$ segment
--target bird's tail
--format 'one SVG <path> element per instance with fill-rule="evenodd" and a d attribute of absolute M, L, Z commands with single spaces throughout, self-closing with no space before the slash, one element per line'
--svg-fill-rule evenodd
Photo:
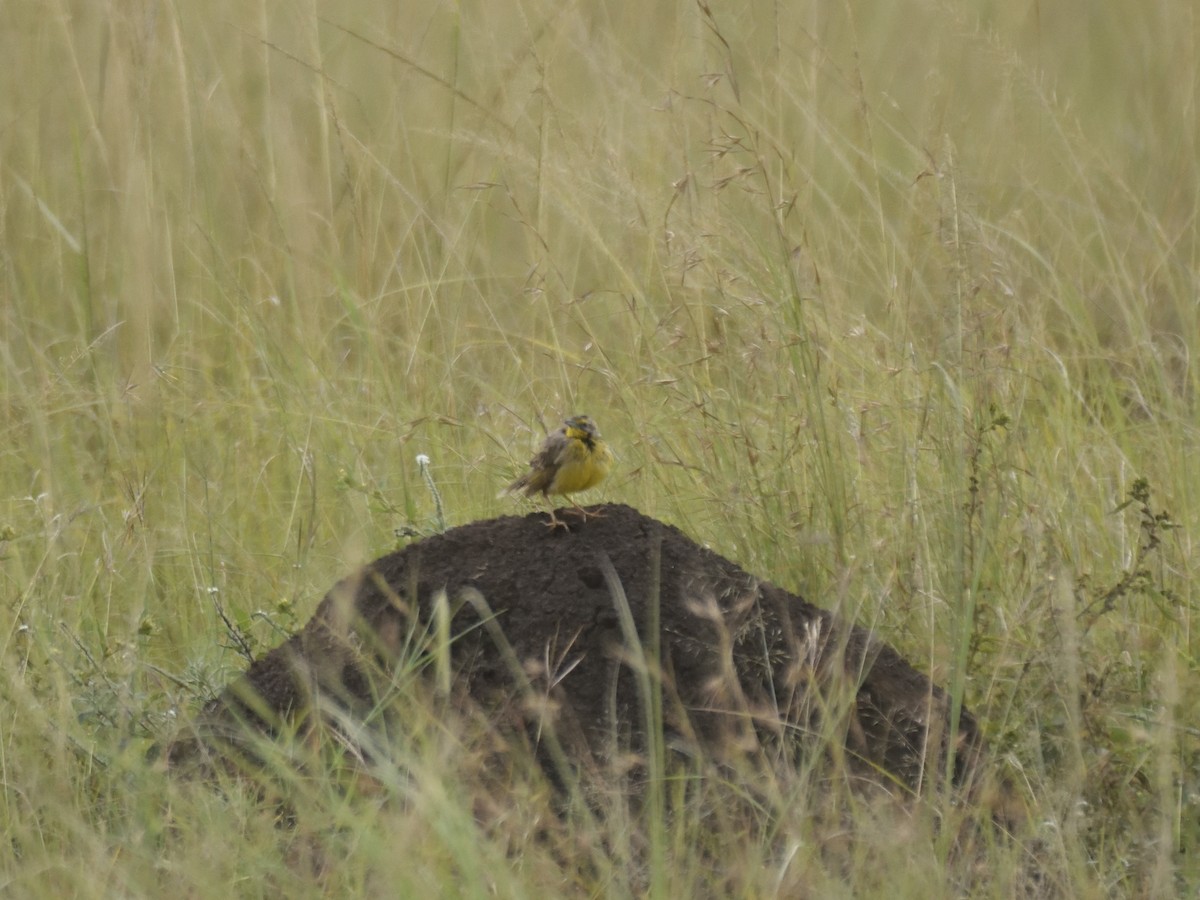
<path fill-rule="evenodd" d="M 530 479 L 528 474 L 520 477 L 504 488 L 496 495 L 498 499 L 519 492 L 524 492 L 528 485 Z"/>

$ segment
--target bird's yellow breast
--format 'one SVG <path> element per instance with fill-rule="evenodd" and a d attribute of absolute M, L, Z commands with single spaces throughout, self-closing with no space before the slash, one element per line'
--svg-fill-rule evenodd
<path fill-rule="evenodd" d="M 568 443 L 552 483 L 547 490 L 547 494 L 567 494 L 587 490 L 602 481 L 607 475 L 612 463 L 612 453 L 603 440 L 594 440 L 591 447 L 580 433 L 572 434 L 576 429 L 568 429 L 567 434 Z"/>

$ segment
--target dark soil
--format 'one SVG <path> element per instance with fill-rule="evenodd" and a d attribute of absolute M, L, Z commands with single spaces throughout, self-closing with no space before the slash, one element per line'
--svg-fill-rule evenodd
<path fill-rule="evenodd" d="M 173 764 L 245 750 L 244 732 L 271 733 L 317 707 L 317 697 L 355 715 L 373 709 L 395 666 L 412 651 L 411 636 L 431 633 L 436 599 L 443 590 L 450 611 L 455 688 L 458 698 L 484 712 L 496 726 L 539 746 L 551 725 L 569 759 L 605 765 L 645 749 L 645 684 L 661 685 L 663 727 L 672 753 L 704 753 L 719 761 L 744 752 L 794 759 L 809 751 L 844 756 L 863 774 L 919 789 L 923 779 L 941 779 L 950 746 L 949 702 L 946 694 L 883 642 L 697 545 L 682 533 L 625 505 L 592 506 L 587 520 L 565 511 L 570 530 L 548 528 L 545 513 L 475 522 L 414 543 L 365 567 L 333 588 L 302 632 L 258 660 L 199 716 L 194 733 L 168 750 Z M 984 750 L 976 720 L 963 709 L 954 741 L 954 781 L 969 783 Z M 631 622 L 639 641 L 628 638 Z"/>

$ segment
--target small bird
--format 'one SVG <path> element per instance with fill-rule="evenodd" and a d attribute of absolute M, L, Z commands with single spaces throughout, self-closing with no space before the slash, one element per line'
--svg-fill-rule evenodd
<path fill-rule="evenodd" d="M 503 494 L 521 493 L 529 497 L 539 493 L 546 499 L 551 495 L 568 495 L 594 487 L 606 477 L 613 462 L 613 454 L 599 433 L 593 421 L 587 415 L 577 415 L 565 420 L 563 426 L 548 436 L 537 454 L 530 462 L 530 470 L 504 489 Z M 558 519 L 552 506 L 549 526 L 567 528 L 566 524 Z M 584 516 L 589 515 L 572 499 L 575 509 Z"/>

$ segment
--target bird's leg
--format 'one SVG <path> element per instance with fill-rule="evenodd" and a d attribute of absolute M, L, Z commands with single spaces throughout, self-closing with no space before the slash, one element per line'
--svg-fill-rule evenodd
<path fill-rule="evenodd" d="M 552 531 L 560 527 L 569 531 L 569 525 L 557 517 L 555 508 L 551 502 L 549 510 L 549 519 L 546 524 Z"/>
<path fill-rule="evenodd" d="M 589 511 L 580 506 L 578 502 L 572 499 L 572 503 L 574 508 L 574 512 L 578 514 L 581 518 L 585 520 L 589 518 L 603 518 L 604 514 L 597 511 Z"/>

